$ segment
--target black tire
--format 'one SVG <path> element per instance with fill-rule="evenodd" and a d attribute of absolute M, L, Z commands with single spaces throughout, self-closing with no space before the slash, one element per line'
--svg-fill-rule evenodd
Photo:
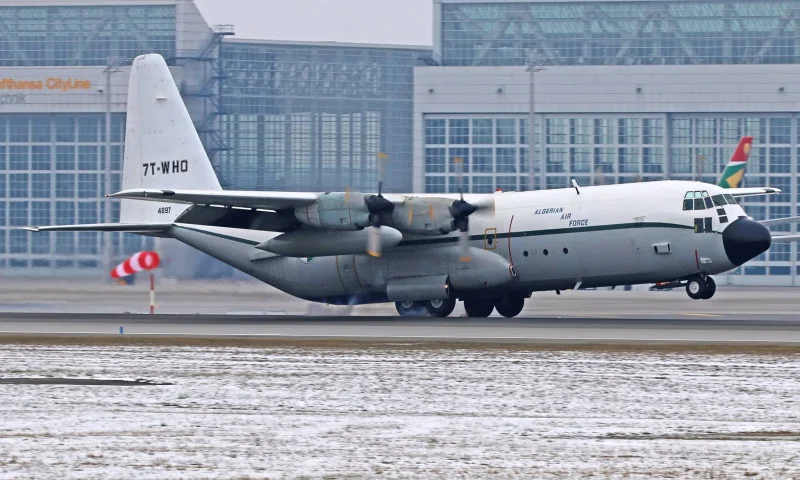
<path fill-rule="evenodd" d="M 716 284 L 712 277 L 706 277 L 706 283 L 704 293 L 702 294 L 701 299 L 707 300 L 713 297 L 716 291 Z"/>
<path fill-rule="evenodd" d="M 695 300 L 701 299 L 706 289 L 706 282 L 700 276 L 691 278 L 687 281 L 686 288 L 687 295 L 691 298 Z"/>
<path fill-rule="evenodd" d="M 512 318 L 518 315 L 522 310 L 525 303 L 525 299 L 523 296 L 515 295 L 509 295 L 497 301 L 494 306 L 497 312 L 504 317 L 508 318 Z"/>
<path fill-rule="evenodd" d="M 421 316 L 426 316 L 427 312 L 425 306 L 425 302 L 415 301 L 399 301 L 395 303 L 396 309 L 400 315 L 404 317 Z"/>
<path fill-rule="evenodd" d="M 449 316 L 455 308 L 456 301 L 453 299 L 442 299 L 438 300 L 432 300 L 424 302 L 425 309 L 430 316 L 443 318 Z"/>
<path fill-rule="evenodd" d="M 464 300 L 464 307 L 468 317 L 485 318 L 489 316 L 494 309 L 494 301 L 483 299 L 477 299 L 475 300 Z"/>

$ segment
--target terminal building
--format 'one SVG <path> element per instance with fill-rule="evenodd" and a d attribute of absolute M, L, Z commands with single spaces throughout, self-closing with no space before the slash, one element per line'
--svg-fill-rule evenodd
<path fill-rule="evenodd" d="M 800 0 L 658 1 L 434 0 L 434 65 L 415 68 L 414 125 L 415 191 L 450 192 L 456 189 L 452 158 L 463 158 L 466 168 L 465 185 L 473 192 L 567 187 L 573 177 L 581 186 L 668 179 L 694 179 L 715 183 L 741 135 L 753 135 L 754 141 L 744 185 L 780 187 L 782 194 L 746 201 L 747 212 L 758 219 L 798 215 L 798 169 L 800 82 Z M 739 284 L 798 285 L 798 248 L 793 244 L 774 244 L 769 252 L 729 275 L 727 281 Z M 783 231 L 796 231 L 794 225 L 783 225 Z M 529 151 L 531 132 L 535 146 Z"/>
<path fill-rule="evenodd" d="M 152 247 L 152 239 L 125 234 L 72 233 L 32 234 L 18 229 L 27 225 L 89 223 L 118 220 L 118 203 L 102 201 L 103 194 L 119 190 L 128 79 L 131 60 L 141 53 L 158 52 L 166 58 L 224 188 L 282 190 L 376 190 L 379 152 L 387 154 L 386 191 L 410 191 L 412 186 L 413 67 L 431 62 L 431 47 L 270 41 L 235 39 L 233 27 L 209 25 L 191 0 L 0 0 L 0 261 L 0 275 L 93 275 L 136 251 Z M 179 276 L 205 276 L 219 274 L 220 265 L 201 254 L 188 254 L 189 248 L 173 251 L 170 272 Z"/>
<path fill-rule="evenodd" d="M 95 275 L 133 251 L 152 247 L 152 240 L 127 234 L 66 233 L 33 235 L 18 228 L 33 224 L 102 222 L 119 218 L 116 202 L 107 213 L 102 194 L 119 189 L 129 64 L 136 55 L 157 51 L 167 59 L 224 188 L 282 190 L 374 190 L 377 184 L 378 152 L 387 153 L 387 191 L 452 192 L 457 188 L 452 158 L 465 159 L 465 189 L 474 192 L 565 187 L 574 178 L 581 186 L 670 179 L 697 179 L 714 183 L 741 135 L 755 136 L 745 184 L 779 187 L 783 194 L 746 201 L 748 212 L 758 219 L 798 215 L 798 175 L 800 69 L 800 0 L 668 0 L 559 0 L 434 0 L 433 47 L 297 42 L 237 38 L 234 29 L 203 18 L 192 0 L 0 0 L 0 231 L 0 275 Z M 726 278 L 731 284 L 798 285 L 800 253 L 794 243 L 774 245 L 769 252 Z M 218 264 L 185 249 L 173 253 L 172 275 L 198 277 L 227 274 Z"/>

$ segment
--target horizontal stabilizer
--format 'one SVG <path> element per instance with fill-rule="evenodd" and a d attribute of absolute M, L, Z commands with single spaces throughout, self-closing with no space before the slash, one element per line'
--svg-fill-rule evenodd
<path fill-rule="evenodd" d="M 271 192 L 219 190 L 178 190 L 156 189 L 128 189 L 108 196 L 113 198 L 145 200 L 160 202 L 225 206 L 230 207 L 255 208 L 270 210 L 291 209 L 302 207 L 315 202 L 318 198 L 318 194 L 309 192 Z"/>
<path fill-rule="evenodd" d="M 772 243 L 785 243 L 800 240 L 800 234 L 796 234 L 794 235 L 776 236 L 772 236 Z"/>
<path fill-rule="evenodd" d="M 110 232 L 128 232 L 133 233 L 160 232 L 170 228 L 172 224 L 165 224 L 143 223 L 139 224 L 127 223 L 100 223 L 98 224 L 60 225 L 51 226 L 29 227 L 24 227 L 25 230 L 36 232 L 63 231 L 74 231 L 78 232 L 85 231 Z"/>
<path fill-rule="evenodd" d="M 735 197 L 743 197 L 763 195 L 769 195 L 774 194 L 781 193 L 780 189 L 769 187 L 756 187 L 752 188 L 726 188 L 723 193 L 730 194 Z"/>
<path fill-rule="evenodd" d="M 788 217 L 766 220 L 760 221 L 761 224 L 767 226 L 783 224 L 790 223 L 795 223 L 800 222 L 800 216 L 796 216 L 794 217 Z"/>

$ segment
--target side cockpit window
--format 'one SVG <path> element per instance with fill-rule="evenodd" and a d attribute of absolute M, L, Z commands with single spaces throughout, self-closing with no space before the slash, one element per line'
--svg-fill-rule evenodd
<path fill-rule="evenodd" d="M 712 200 L 715 206 L 720 207 L 721 207 L 725 206 L 727 202 L 725 200 L 724 196 L 721 194 L 717 195 L 713 195 Z"/>
<path fill-rule="evenodd" d="M 685 195 L 683 202 L 683 210 L 685 211 L 689 210 L 693 210 L 694 200 L 694 193 L 692 192 L 687 192 Z"/>
<path fill-rule="evenodd" d="M 738 203 L 734 197 L 730 194 L 724 194 L 724 197 L 728 204 L 733 205 L 737 205 Z"/>

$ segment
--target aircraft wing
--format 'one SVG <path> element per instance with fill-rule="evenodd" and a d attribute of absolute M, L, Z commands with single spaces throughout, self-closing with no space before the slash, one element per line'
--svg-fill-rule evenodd
<path fill-rule="evenodd" d="M 795 235 L 773 236 L 772 237 L 772 242 L 775 243 L 783 243 L 795 241 L 800 240 L 800 234 L 793 234 Z"/>
<path fill-rule="evenodd" d="M 769 187 L 754 187 L 750 188 L 725 188 L 724 193 L 730 194 L 735 197 L 743 197 L 763 195 L 768 195 L 772 194 L 781 193 L 780 189 Z"/>
<path fill-rule="evenodd" d="M 795 223 L 800 222 L 800 216 L 796 216 L 792 217 L 788 217 L 773 219 L 765 220 L 758 222 L 766 226 L 776 225 L 788 223 Z"/>
<path fill-rule="evenodd" d="M 145 223 L 137 224 L 115 223 L 102 223 L 98 224 L 60 225 L 51 226 L 25 227 L 22 229 L 34 232 L 67 231 L 91 231 L 124 232 L 136 233 L 157 232 L 163 231 L 171 227 L 172 223 L 166 224 Z"/>
<path fill-rule="evenodd" d="M 131 189 L 107 195 L 112 198 L 145 200 L 161 202 L 189 204 L 214 205 L 233 207 L 256 208 L 269 210 L 292 209 L 305 206 L 317 201 L 319 194 L 308 192 L 271 192 L 222 190 L 218 191 L 210 190 L 178 190 L 156 189 Z"/>

